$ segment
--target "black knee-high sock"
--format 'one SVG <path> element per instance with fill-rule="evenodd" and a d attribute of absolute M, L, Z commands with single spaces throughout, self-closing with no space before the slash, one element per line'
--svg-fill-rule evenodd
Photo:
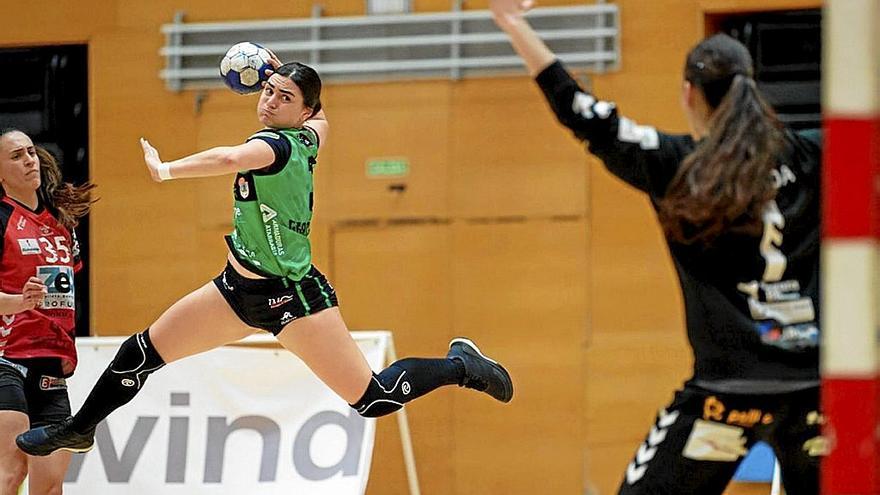
<path fill-rule="evenodd" d="M 464 374 L 464 366 L 460 361 L 444 358 L 439 359 L 405 358 L 394 363 L 378 374 L 374 374 L 366 391 L 359 401 L 351 405 L 361 415 L 367 417 L 376 417 L 389 414 L 399 409 L 406 403 L 445 385 L 461 384 Z"/>
<path fill-rule="evenodd" d="M 150 342 L 149 329 L 141 333 L 133 335 L 122 344 L 113 360 L 98 380 L 80 409 L 73 418 L 72 426 L 75 431 L 82 433 L 92 430 L 113 411 L 132 400 L 140 390 L 149 374 L 164 366 L 164 362 Z"/>

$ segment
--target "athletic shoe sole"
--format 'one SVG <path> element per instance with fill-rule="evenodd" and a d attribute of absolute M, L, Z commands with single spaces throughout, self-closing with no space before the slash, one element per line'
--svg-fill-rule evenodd
<path fill-rule="evenodd" d="M 63 447 L 57 450 L 61 450 L 68 451 L 74 453 L 85 453 L 90 451 L 94 449 L 94 444 L 92 444 L 92 445 L 86 448 L 85 448 Z"/>

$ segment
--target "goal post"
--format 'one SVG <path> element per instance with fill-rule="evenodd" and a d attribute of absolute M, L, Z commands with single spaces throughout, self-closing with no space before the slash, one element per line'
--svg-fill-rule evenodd
<path fill-rule="evenodd" d="M 880 206 L 878 199 L 880 187 L 880 0 L 826 0 L 823 13 L 823 107 L 824 115 L 822 281 L 822 405 L 825 416 L 824 435 L 830 449 L 822 467 L 822 494 L 827 495 L 859 495 L 880 494 L 880 424 L 880 352 L 878 348 L 878 310 L 880 299 Z"/>

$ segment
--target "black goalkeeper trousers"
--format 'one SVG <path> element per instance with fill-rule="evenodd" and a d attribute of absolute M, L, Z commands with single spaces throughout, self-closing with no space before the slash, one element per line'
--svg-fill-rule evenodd
<path fill-rule="evenodd" d="M 665 409 L 659 412 L 654 424 L 627 467 L 618 494 L 626 495 L 722 495 L 746 453 L 757 441 L 764 441 L 772 447 L 781 467 L 783 485 L 789 495 L 819 495 L 819 463 L 827 447 L 820 433 L 822 417 L 819 411 L 820 396 L 818 387 L 783 394 L 745 395 L 716 393 L 693 386 L 685 386 Z"/>

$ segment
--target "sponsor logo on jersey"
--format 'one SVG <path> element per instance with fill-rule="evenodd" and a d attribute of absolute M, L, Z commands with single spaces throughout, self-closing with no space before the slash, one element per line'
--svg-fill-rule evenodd
<path fill-rule="evenodd" d="M 18 239 L 18 241 L 22 255 L 37 255 L 41 253 L 41 248 L 40 248 L 38 240 L 34 238 L 26 238 L 22 239 Z"/>
<path fill-rule="evenodd" d="M 239 173 L 236 177 L 233 189 L 234 198 L 238 201 L 246 202 L 257 201 L 257 192 L 253 176 L 250 172 L 245 173 Z"/>
<path fill-rule="evenodd" d="M 269 308 L 277 308 L 289 302 L 294 299 L 294 295 L 286 295 L 276 298 L 269 297 L 268 301 Z"/>
<path fill-rule="evenodd" d="M 277 216 L 277 212 L 268 206 L 261 203 L 260 206 L 260 210 L 262 214 L 263 223 L 267 223 L 273 219 Z"/>
<path fill-rule="evenodd" d="M 284 312 L 280 321 L 280 325 L 285 325 L 290 322 L 297 318 L 292 313 L 288 312 Z"/>
<path fill-rule="evenodd" d="M 758 323 L 756 328 L 761 337 L 761 340 L 764 344 L 792 351 L 802 351 L 808 349 L 816 348 L 819 343 L 819 331 L 817 326 L 813 323 L 789 325 L 782 326 L 772 320 Z"/>
<path fill-rule="evenodd" d="M 284 256 L 286 252 L 284 248 L 284 244 L 280 234 L 280 230 L 277 222 L 272 223 L 271 233 L 268 225 L 267 227 L 267 234 L 270 235 L 269 242 L 270 251 L 276 256 Z"/>
<path fill-rule="evenodd" d="M 55 377 L 43 375 L 40 379 L 39 384 L 40 389 L 44 391 L 55 390 L 66 390 L 67 388 L 65 379 L 60 377 Z"/>
<path fill-rule="evenodd" d="M 75 306 L 73 269 L 69 266 L 49 265 L 49 266 L 37 266 L 37 275 L 44 283 L 47 286 L 48 292 L 41 303 L 39 308 L 46 309 L 68 309 L 73 310 Z"/>
<path fill-rule="evenodd" d="M 594 96 L 581 92 L 577 92 L 574 97 L 572 103 L 572 111 L 579 114 L 586 119 L 592 119 L 597 117 L 604 120 L 611 116 L 611 114 L 615 107 L 614 103 L 596 100 Z"/>
<path fill-rule="evenodd" d="M 42 235 L 46 236 L 50 236 L 53 232 L 51 228 L 45 225 L 41 225 L 40 227 L 40 231 Z"/>
<path fill-rule="evenodd" d="M 747 453 L 745 431 L 742 427 L 727 425 L 706 421 L 698 418 L 695 421 L 682 453 L 685 458 L 702 461 L 727 462 L 734 462 Z"/>
<path fill-rule="evenodd" d="M 250 189 L 248 181 L 245 177 L 239 177 L 237 181 L 238 189 L 239 194 L 242 199 L 247 199 L 250 194 Z"/>
<path fill-rule="evenodd" d="M 299 140 L 303 145 L 307 147 L 311 147 L 314 145 L 313 143 L 305 133 L 299 133 L 297 136 Z"/>
<path fill-rule="evenodd" d="M 703 419 L 718 421 L 723 421 L 723 415 L 726 409 L 726 407 L 723 402 L 714 396 L 709 396 L 704 400 L 703 413 Z"/>
<path fill-rule="evenodd" d="M 831 448 L 831 443 L 825 436 L 817 436 L 806 441 L 803 446 L 802 449 L 807 452 L 809 456 L 814 457 L 826 456 L 829 455 Z"/>
<path fill-rule="evenodd" d="M 752 408 L 747 410 L 731 410 L 726 420 L 727 424 L 742 426 L 747 428 L 751 428 L 760 422 L 760 423 L 765 425 L 770 424 L 775 420 L 771 413 L 766 413 L 759 409 Z"/>
<path fill-rule="evenodd" d="M 304 236 L 308 236 L 310 229 L 310 222 L 298 222 L 291 219 L 288 223 L 288 228 L 293 231 Z"/>
<path fill-rule="evenodd" d="M 644 125 L 640 125 L 629 119 L 625 118 L 620 118 L 618 124 L 618 140 L 622 142 L 638 144 L 641 149 L 648 150 L 654 150 L 659 149 L 659 135 L 657 131 L 654 127 Z"/>
<path fill-rule="evenodd" d="M 25 229 L 26 223 L 26 219 L 22 216 L 17 223 L 16 228 L 19 232 Z"/>
<path fill-rule="evenodd" d="M 275 211 L 267 207 L 263 208 L 266 205 L 261 205 L 261 210 L 263 213 L 263 217 L 265 224 L 266 239 L 267 239 L 270 250 L 274 256 L 284 256 L 286 252 L 281 234 L 279 222 L 273 219 L 278 215 Z"/>
<path fill-rule="evenodd" d="M 807 414 L 806 423 L 811 426 L 814 425 L 824 425 L 826 422 L 826 417 L 818 411 L 812 411 Z"/>
<path fill-rule="evenodd" d="M 724 403 L 715 396 L 709 396 L 704 400 L 703 411 L 703 419 L 718 422 L 724 422 L 728 424 L 750 428 L 759 423 L 766 425 L 772 423 L 774 419 L 773 415 L 756 408 L 751 408 L 747 410 L 742 410 L 732 409 L 728 412 Z"/>

